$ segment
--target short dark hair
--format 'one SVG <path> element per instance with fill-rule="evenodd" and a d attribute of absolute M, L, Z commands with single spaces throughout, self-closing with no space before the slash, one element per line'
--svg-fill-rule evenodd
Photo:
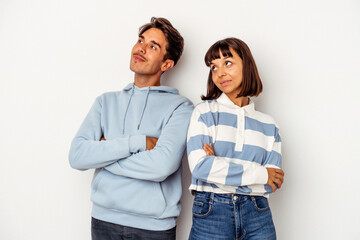
<path fill-rule="evenodd" d="M 164 18 L 160 18 L 152 17 L 151 22 L 144 25 L 139 28 L 139 35 L 140 37 L 143 33 L 151 28 L 156 28 L 162 31 L 164 34 L 168 43 L 166 49 L 166 53 L 163 60 L 169 59 L 174 61 L 174 66 L 175 66 L 182 54 L 184 45 L 184 40 L 183 38 L 177 30 L 172 25 L 169 20 L 168 20 Z"/>
<path fill-rule="evenodd" d="M 239 39 L 235 38 L 225 38 L 227 39 L 220 40 L 213 44 L 208 50 L 204 58 L 206 66 L 210 67 L 211 62 L 212 60 L 220 58 L 220 50 L 223 56 L 232 57 L 230 50 L 231 47 L 239 56 L 242 60 L 243 66 L 243 79 L 241 85 L 241 89 L 237 97 L 253 96 L 257 96 L 261 93 L 263 88 L 261 80 L 254 60 L 250 50 L 246 43 Z M 211 69 L 208 77 L 207 88 L 207 92 L 206 96 L 202 95 L 201 98 L 203 100 L 210 100 L 217 99 L 222 93 L 220 89 L 215 85 L 212 78 L 212 74 Z"/>

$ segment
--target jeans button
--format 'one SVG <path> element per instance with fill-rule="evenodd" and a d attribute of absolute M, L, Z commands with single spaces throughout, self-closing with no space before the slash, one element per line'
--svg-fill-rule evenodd
<path fill-rule="evenodd" d="M 238 196 L 234 196 L 233 199 L 236 200 L 238 199 Z"/>

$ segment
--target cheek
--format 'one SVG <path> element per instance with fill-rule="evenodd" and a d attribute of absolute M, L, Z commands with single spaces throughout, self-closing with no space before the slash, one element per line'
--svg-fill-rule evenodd
<path fill-rule="evenodd" d="M 212 76 L 213 82 L 219 89 L 223 87 L 220 85 L 220 79 L 215 76 Z"/>
<path fill-rule="evenodd" d="M 146 58 L 149 60 L 151 60 L 153 62 L 160 62 L 161 58 L 160 59 L 160 54 L 155 52 L 151 52 L 149 51 L 148 50 Z"/>
<path fill-rule="evenodd" d="M 216 84 L 218 80 L 216 76 L 216 74 L 212 73 L 211 72 L 212 75 L 211 76 L 214 83 L 215 84 Z"/>
<path fill-rule="evenodd" d="M 222 89 L 222 86 L 221 86 L 219 81 L 216 81 L 218 80 L 213 78 L 213 82 L 216 86 L 217 88 Z"/>
<path fill-rule="evenodd" d="M 137 48 L 137 44 L 135 44 L 132 49 L 131 52 L 131 54 L 134 54 L 135 53 Z"/>

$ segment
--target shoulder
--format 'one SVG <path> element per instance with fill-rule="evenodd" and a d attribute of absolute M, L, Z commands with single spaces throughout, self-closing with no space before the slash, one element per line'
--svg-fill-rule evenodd
<path fill-rule="evenodd" d="M 197 104 L 194 109 L 192 116 L 193 119 L 196 119 L 196 121 L 208 122 L 210 120 L 208 119 L 213 119 L 214 115 L 215 113 L 215 115 L 219 112 L 219 108 L 218 104 L 216 100 L 206 100 Z"/>
<path fill-rule="evenodd" d="M 267 114 L 257 110 L 256 109 L 250 117 L 255 119 L 261 122 L 268 124 L 276 124 L 276 123 L 273 117 Z"/>
<path fill-rule="evenodd" d="M 178 94 L 165 93 L 165 94 L 158 95 L 156 101 L 152 102 L 159 107 L 164 109 L 168 109 L 168 113 L 171 114 L 174 112 L 184 112 L 184 111 L 190 114 L 191 114 L 194 108 L 194 106 L 192 102 L 187 98 Z"/>
<path fill-rule="evenodd" d="M 217 112 L 217 106 L 218 104 L 216 100 L 206 100 L 199 103 L 195 106 L 195 110 L 193 111 L 196 111 L 200 113 L 205 113 L 211 111 L 215 112 L 216 110 Z"/>
<path fill-rule="evenodd" d="M 254 113 L 250 116 L 249 122 L 250 120 L 249 125 L 255 126 L 259 126 L 256 128 L 262 129 L 266 129 L 267 134 L 265 135 L 274 134 L 276 135 L 279 131 L 279 127 L 278 125 L 272 116 L 269 115 L 259 111 L 255 110 Z"/>
<path fill-rule="evenodd" d="M 102 93 L 99 97 L 98 95 L 98 99 L 103 99 L 101 100 L 108 99 L 109 99 L 117 97 L 123 93 L 125 91 L 110 91 L 112 92 L 108 92 Z"/>
<path fill-rule="evenodd" d="M 192 110 L 194 107 L 194 106 L 192 102 L 187 98 L 181 95 L 175 95 L 175 98 L 179 103 L 184 104 L 190 106 L 191 106 Z"/>
<path fill-rule="evenodd" d="M 110 106 L 115 103 L 120 101 L 118 100 L 124 97 L 124 91 L 114 91 L 112 92 L 107 92 L 100 94 L 102 95 L 97 96 L 95 102 L 101 106 Z"/>

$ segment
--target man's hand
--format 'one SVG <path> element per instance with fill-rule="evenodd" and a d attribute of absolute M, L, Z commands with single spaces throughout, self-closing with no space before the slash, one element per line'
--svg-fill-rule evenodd
<path fill-rule="evenodd" d="M 154 137 L 150 137 L 146 136 L 146 150 L 151 150 L 155 147 L 158 140 L 158 139 Z"/>
<path fill-rule="evenodd" d="M 266 169 L 268 173 L 268 181 L 267 183 L 272 189 L 274 193 L 277 189 L 280 189 L 282 184 L 284 180 L 284 171 L 280 170 L 282 169 L 272 168 L 266 168 Z"/>

